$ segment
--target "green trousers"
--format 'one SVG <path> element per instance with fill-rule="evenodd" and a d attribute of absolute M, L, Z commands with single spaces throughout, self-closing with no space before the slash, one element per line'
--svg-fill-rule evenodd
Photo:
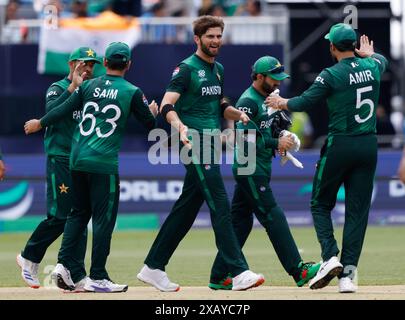
<path fill-rule="evenodd" d="M 28 241 L 22 253 L 23 257 L 33 262 L 37 263 L 41 262 L 48 248 L 64 231 L 65 225 L 67 218 L 70 213 L 72 205 L 72 188 L 71 177 L 69 167 L 69 157 L 64 157 L 48 156 L 47 161 L 47 218 L 41 222 L 34 231 Z M 86 251 L 87 239 L 87 227 L 78 235 L 77 244 L 72 254 L 75 258 L 76 264 L 72 265 L 71 270 L 71 275 L 74 282 L 77 282 L 86 276 L 84 261 Z"/>
<path fill-rule="evenodd" d="M 91 217 L 92 219 L 93 236 L 92 247 L 91 265 L 89 277 L 94 280 L 109 279 L 106 267 L 107 258 L 109 254 L 112 234 L 116 221 L 119 199 L 119 179 L 118 175 L 91 173 L 72 170 L 72 191 L 73 201 L 71 214 L 69 215 L 66 223 L 61 246 L 58 257 L 58 263 L 60 263 L 70 270 L 77 262 L 74 253 L 78 244 L 80 236 L 86 228 Z"/>
<path fill-rule="evenodd" d="M 298 265 L 302 260 L 290 230 L 283 211 L 277 204 L 275 200 L 271 189 L 269 185 L 270 178 L 265 176 L 235 176 L 236 184 L 232 204 L 232 224 L 241 247 L 243 247 L 253 227 L 253 214 L 254 212 L 258 220 L 265 229 L 268 236 L 282 265 L 289 275 L 295 275 L 299 270 Z M 210 281 L 215 284 L 227 276 L 228 270 L 220 253 L 218 253 L 212 267 Z"/>
<path fill-rule="evenodd" d="M 321 246 L 323 261 L 339 254 L 339 250 L 335 239 L 331 216 L 331 212 L 335 205 L 338 191 L 342 183 L 345 189 L 345 220 L 343 234 L 342 252 L 340 260 L 344 267 L 343 273 L 339 277 L 347 276 L 353 271 L 352 267 L 357 267 L 361 252 L 367 226 L 377 160 L 377 140 L 375 135 L 364 135 L 360 136 L 330 136 L 321 150 L 321 157 L 317 164 L 316 173 L 314 177 L 311 204 L 311 210 L 318 239 Z"/>
<path fill-rule="evenodd" d="M 248 266 L 239 245 L 231 223 L 230 207 L 226 192 L 221 175 L 219 165 L 212 164 L 202 165 L 190 164 L 186 166 L 186 173 L 182 193 L 176 202 L 161 228 L 145 260 L 145 264 L 151 268 L 165 270 L 165 268 L 178 245 L 190 229 L 204 201 L 206 201 L 210 210 L 210 214 L 212 225 L 215 235 L 215 239 L 216 245 L 224 260 L 230 273 L 235 276 L 247 270 Z"/>

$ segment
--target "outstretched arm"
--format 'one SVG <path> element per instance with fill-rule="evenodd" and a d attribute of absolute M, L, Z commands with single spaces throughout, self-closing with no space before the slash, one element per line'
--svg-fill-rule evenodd
<path fill-rule="evenodd" d="M 40 119 L 32 119 L 26 122 L 24 126 L 24 130 L 27 135 L 38 131 L 47 126 L 57 122 L 62 119 L 71 111 L 78 107 L 81 107 L 80 103 L 80 95 L 79 88 L 83 82 L 86 74 L 85 72 L 82 72 L 85 64 L 82 62 L 77 65 L 73 74 L 72 82 L 68 87 L 67 91 L 71 94 L 69 98 L 64 101 L 60 106 L 55 108 L 48 112 L 45 116 Z"/>

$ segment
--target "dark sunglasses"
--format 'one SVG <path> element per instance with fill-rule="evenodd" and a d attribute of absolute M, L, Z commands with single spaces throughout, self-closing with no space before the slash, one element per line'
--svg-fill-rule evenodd
<path fill-rule="evenodd" d="M 277 67 L 270 70 L 268 72 L 272 74 L 278 74 L 284 72 L 285 69 L 283 65 L 278 67 Z"/>

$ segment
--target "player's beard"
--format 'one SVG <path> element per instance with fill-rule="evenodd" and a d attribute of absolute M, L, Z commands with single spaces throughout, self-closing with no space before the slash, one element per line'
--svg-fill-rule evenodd
<path fill-rule="evenodd" d="M 330 51 L 331 57 L 334 64 L 338 62 L 338 59 L 333 55 L 332 51 Z"/>
<path fill-rule="evenodd" d="M 210 57 L 215 57 L 217 56 L 219 51 L 219 47 L 218 46 L 217 53 L 212 53 L 206 45 L 201 41 L 201 49 L 203 52 L 205 54 Z"/>
<path fill-rule="evenodd" d="M 276 90 L 278 86 L 277 85 L 273 85 L 269 84 L 265 81 L 263 81 L 263 83 L 261 87 L 261 88 L 267 95 L 271 94 L 274 90 Z"/>

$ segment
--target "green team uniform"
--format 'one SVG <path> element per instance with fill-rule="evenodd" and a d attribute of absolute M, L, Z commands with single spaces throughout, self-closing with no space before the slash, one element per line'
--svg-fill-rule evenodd
<path fill-rule="evenodd" d="M 79 236 L 86 227 L 91 217 L 93 224 L 93 245 L 90 278 L 94 280 L 109 279 L 105 266 L 109 253 L 112 233 L 115 225 L 118 207 L 119 197 L 118 155 L 121 144 L 122 136 L 131 113 L 149 129 L 155 128 L 155 119 L 149 109 L 148 102 L 140 88 L 133 85 L 120 76 L 108 75 L 103 76 L 84 82 L 80 88 L 58 108 L 49 113 L 40 120 L 43 127 L 60 120 L 63 115 L 79 106 L 82 111 L 82 120 L 75 129 L 70 160 L 70 167 L 72 174 L 72 185 L 73 207 L 66 224 L 58 261 L 70 270 L 75 263 L 73 253 L 79 241 Z"/>
<path fill-rule="evenodd" d="M 28 241 L 22 253 L 23 257 L 35 263 L 40 263 L 44 256 L 48 247 L 63 233 L 66 221 L 72 207 L 72 186 L 69 165 L 69 159 L 71 148 L 73 132 L 75 128 L 80 120 L 80 111 L 74 111 L 59 122 L 47 128 L 44 139 L 45 151 L 47 155 L 47 218 L 40 223 L 34 231 Z M 67 89 L 71 82 L 67 77 L 52 84 L 47 91 L 46 98 L 46 112 L 48 112 L 64 102 L 70 95 Z M 77 263 L 72 266 L 71 273 L 72 279 L 75 283 L 86 276 L 84 262 L 87 240 L 87 227 L 82 233 L 78 235 L 78 241 L 74 253 Z"/>
<path fill-rule="evenodd" d="M 238 244 L 236 236 L 231 223 L 230 207 L 223 181 L 221 176 L 219 164 L 214 163 L 213 159 L 215 152 L 212 151 L 210 160 L 205 163 L 194 158 L 192 163 L 185 165 L 186 171 L 182 193 L 176 202 L 161 228 L 145 260 L 145 264 L 150 268 L 164 270 L 176 248 L 191 227 L 204 201 L 208 204 L 217 247 L 232 275 L 235 276 L 247 270 L 248 266 Z M 191 129 L 195 130 L 200 133 L 205 129 L 220 129 L 221 108 L 220 104 L 223 94 L 223 85 L 224 73 L 222 65 L 217 62 L 212 64 L 203 60 L 195 54 L 193 55 L 181 62 L 174 71 L 171 81 L 167 89 L 168 92 L 178 92 L 180 96 L 175 105 L 175 109 L 181 121 Z M 199 146 L 201 150 L 213 149 L 213 144 L 202 139 Z"/>
<path fill-rule="evenodd" d="M 267 106 L 263 103 L 266 97 L 260 93 L 251 85 L 242 95 L 237 102 L 236 107 L 247 114 L 252 121 L 246 126 L 239 122 L 235 124 L 237 130 L 256 130 L 256 168 L 254 173 L 250 175 L 239 174 L 238 169 L 245 167 L 238 159 L 238 144 L 236 147 L 233 168 L 233 172 L 236 183 L 231 209 L 232 221 L 239 243 L 243 247 L 253 227 L 253 212 L 266 231 L 279 259 L 287 273 L 299 279 L 301 258 L 282 209 L 277 205 L 270 186 L 271 174 L 271 167 L 274 151 L 278 146 L 278 139 L 273 137 L 271 126 L 275 116 L 278 112 L 269 115 Z M 218 253 L 211 271 L 211 283 L 218 283 L 227 276 L 228 270 L 221 257 Z M 248 150 L 245 145 L 244 151 Z"/>
<path fill-rule="evenodd" d="M 311 210 L 317 234 L 322 250 L 322 257 L 324 261 L 340 253 L 333 233 L 333 227 L 331 217 L 331 210 L 335 207 L 337 193 L 342 183 L 345 188 L 345 200 L 346 206 L 343 236 L 342 253 L 340 261 L 344 266 L 357 266 L 363 243 L 367 224 L 377 159 L 376 118 L 376 107 L 378 103 L 381 75 L 386 70 L 387 60 L 377 53 L 367 58 L 360 58 L 354 57 L 343 59 L 332 67 L 323 70 L 309 89 L 300 96 L 288 100 L 288 109 L 292 111 L 305 111 L 313 105 L 326 98 L 329 112 L 329 123 L 328 136 L 322 149 L 314 178 L 311 205 Z M 350 276 L 350 268 L 345 268 L 340 277 Z"/>

